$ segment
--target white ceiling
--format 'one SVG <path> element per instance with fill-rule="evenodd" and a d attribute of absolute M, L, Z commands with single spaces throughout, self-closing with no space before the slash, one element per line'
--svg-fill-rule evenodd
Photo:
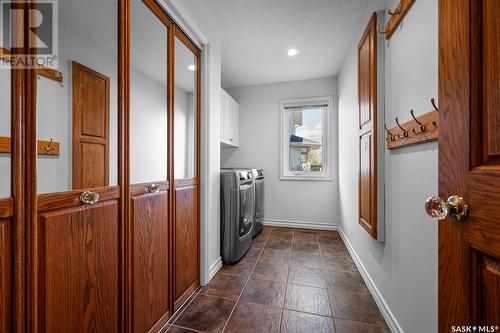
<path fill-rule="evenodd" d="M 214 13 L 222 25 L 223 34 L 222 69 L 222 87 L 230 87 L 291 81 L 334 76 L 338 74 L 359 22 L 362 11 L 369 0 L 207 0 Z M 287 49 L 294 47 L 301 51 L 297 57 L 291 58 L 286 55 Z"/>

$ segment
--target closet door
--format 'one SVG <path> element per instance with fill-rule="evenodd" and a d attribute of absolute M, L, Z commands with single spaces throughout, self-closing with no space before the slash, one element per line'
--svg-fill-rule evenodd
<path fill-rule="evenodd" d="M 27 127 L 28 188 L 34 192 L 27 211 L 35 213 L 29 215 L 27 235 L 28 261 L 28 319 L 31 332 L 119 332 L 123 330 L 121 298 L 123 257 L 123 226 L 122 209 L 123 161 L 121 152 L 123 140 L 121 125 L 123 95 L 120 88 L 122 76 L 119 69 L 119 56 L 123 56 L 123 50 L 118 49 L 118 26 L 124 22 L 118 20 L 119 6 L 125 2 L 117 0 L 66 0 L 57 2 L 59 16 L 55 19 L 58 35 L 57 65 L 46 68 L 35 77 L 29 72 L 29 107 Z M 43 11 L 46 4 L 38 3 L 39 9 Z"/>
<path fill-rule="evenodd" d="M 175 38 L 171 39 L 174 50 L 174 113 L 173 153 L 174 157 L 173 169 L 174 177 L 173 211 L 174 259 L 174 306 L 176 310 L 199 285 L 199 168 L 199 149 L 200 71 L 200 52 L 179 29 L 175 29 Z"/>
<path fill-rule="evenodd" d="M 169 227 L 168 132 L 168 20 L 153 1 L 131 1 L 131 36 L 130 45 L 131 55 L 130 78 L 130 203 L 131 234 L 128 238 L 132 245 L 131 282 L 130 288 L 132 304 L 132 323 L 129 331 L 139 333 L 159 330 L 169 318 L 169 254 Z"/>
<path fill-rule="evenodd" d="M 13 269 L 12 271 L 13 247 L 14 202 L 11 190 L 13 176 L 12 169 L 12 160 L 13 146 L 12 119 L 11 87 L 12 83 L 11 66 L 2 62 L 7 59 L 12 52 L 4 45 L 0 44 L 0 85 L 0 332 L 5 333 L 10 332 L 12 323 L 11 309 L 13 293 Z M 4 1 L 0 1 L 0 5 L 4 5 Z"/>

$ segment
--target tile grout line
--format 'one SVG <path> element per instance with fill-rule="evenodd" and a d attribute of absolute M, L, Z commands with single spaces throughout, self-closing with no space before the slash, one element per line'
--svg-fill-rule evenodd
<path fill-rule="evenodd" d="M 256 260 L 244 285 L 240 292 L 238 297 L 232 309 L 230 314 L 225 322 L 225 323 L 221 332 L 222 333 L 224 332 L 236 308 L 236 307 L 240 301 L 242 295 L 249 281 L 261 255 L 266 245 L 270 235 L 272 233 L 272 229 L 271 228 L 271 232 L 264 243 L 264 244 Z"/>
<path fill-rule="evenodd" d="M 287 297 L 288 284 L 291 266 L 292 255 L 293 249 L 293 245 L 295 237 L 295 231 L 296 230 L 292 229 L 292 238 L 289 253 L 287 275 L 287 277 L 285 285 L 285 290 L 284 297 L 281 310 L 281 316 L 279 322 L 279 331 L 277 332 L 281 333 L 282 332 L 282 328 L 284 313 L 285 305 Z"/>
<path fill-rule="evenodd" d="M 331 318 L 334 332 L 337 332 L 337 329 L 334 315 L 332 299 L 330 295 L 329 288 L 326 278 L 326 275 L 323 263 L 323 253 L 322 253 L 320 244 L 319 239 L 319 235 L 318 237 L 318 246 L 320 253 L 320 258 L 322 266 L 322 275 L 325 282 L 325 286 L 328 299 L 331 313 Z"/>

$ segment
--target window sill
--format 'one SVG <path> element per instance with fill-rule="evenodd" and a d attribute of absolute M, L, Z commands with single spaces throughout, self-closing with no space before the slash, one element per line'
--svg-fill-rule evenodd
<path fill-rule="evenodd" d="M 281 176 L 280 179 L 282 181 L 333 181 L 333 178 L 330 176 L 306 176 L 299 175 L 295 176 Z"/>

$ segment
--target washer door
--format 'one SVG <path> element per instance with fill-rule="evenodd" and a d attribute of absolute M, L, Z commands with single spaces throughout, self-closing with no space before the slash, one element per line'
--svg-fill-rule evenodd
<path fill-rule="evenodd" d="M 239 233 L 240 237 L 247 235 L 251 230 L 253 225 L 254 217 L 254 198 L 253 187 L 251 183 L 249 184 L 245 184 L 240 186 L 240 214 Z"/>
<path fill-rule="evenodd" d="M 257 180 L 255 183 L 255 219 L 258 220 L 263 219 L 264 215 L 264 180 Z"/>

